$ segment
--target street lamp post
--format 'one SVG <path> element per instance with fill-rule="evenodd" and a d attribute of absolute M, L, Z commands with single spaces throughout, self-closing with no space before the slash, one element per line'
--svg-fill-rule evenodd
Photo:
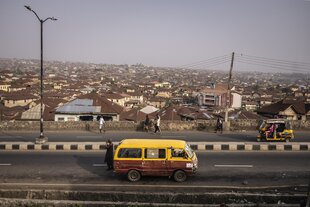
<path fill-rule="evenodd" d="M 45 135 L 44 137 L 43 124 L 43 23 L 47 21 L 48 20 L 56 21 L 57 19 L 53 17 L 49 17 L 45 19 L 44 20 L 39 18 L 39 17 L 35 11 L 31 9 L 31 7 L 25 5 L 25 8 L 30 11 L 33 12 L 39 21 L 40 23 L 41 42 L 41 64 L 40 85 L 41 85 L 40 90 L 40 136 L 36 139 L 36 143 L 41 144 L 42 144 L 48 141 L 48 139 Z"/>

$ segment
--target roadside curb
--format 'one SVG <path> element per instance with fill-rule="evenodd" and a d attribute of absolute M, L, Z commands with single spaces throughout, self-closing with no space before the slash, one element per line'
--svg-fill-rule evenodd
<path fill-rule="evenodd" d="M 193 150 L 198 150 L 198 151 L 202 150 L 209 151 L 310 151 L 310 143 L 303 143 L 299 142 L 289 143 L 273 143 L 275 142 L 268 143 L 246 142 L 232 142 L 228 143 L 222 142 L 197 143 L 193 143 L 189 142 L 190 145 Z"/>
<path fill-rule="evenodd" d="M 281 143 L 268 143 L 246 142 L 188 142 L 193 150 L 198 151 L 310 151 L 310 143 L 303 142 Z M 0 142 L 0 152 L 3 151 L 92 151 L 105 150 L 106 142 L 51 142 L 44 144 L 36 144 L 32 142 Z M 120 142 L 114 142 L 115 148 Z"/>

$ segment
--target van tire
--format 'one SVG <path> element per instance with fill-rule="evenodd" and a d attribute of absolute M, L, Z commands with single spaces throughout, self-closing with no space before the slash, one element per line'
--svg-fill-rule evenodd
<path fill-rule="evenodd" d="M 132 182 L 136 182 L 140 180 L 141 179 L 141 175 L 139 171 L 135 170 L 130 170 L 129 172 L 128 170 L 127 176 L 128 180 Z"/>
<path fill-rule="evenodd" d="M 176 170 L 173 176 L 174 180 L 177 182 L 184 182 L 186 180 L 187 176 L 185 172 L 181 170 L 177 170 L 177 172 Z"/>

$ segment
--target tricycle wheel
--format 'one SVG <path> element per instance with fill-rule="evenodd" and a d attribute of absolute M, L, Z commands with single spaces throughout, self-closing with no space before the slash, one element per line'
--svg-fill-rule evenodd
<path fill-rule="evenodd" d="M 288 138 L 285 139 L 286 142 L 290 142 L 290 139 Z"/>

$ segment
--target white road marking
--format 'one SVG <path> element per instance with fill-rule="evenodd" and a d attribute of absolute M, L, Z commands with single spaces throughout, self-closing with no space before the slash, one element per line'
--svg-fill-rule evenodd
<path fill-rule="evenodd" d="M 106 164 L 93 164 L 93 167 L 106 167 L 108 165 Z"/>
<path fill-rule="evenodd" d="M 253 168 L 253 165 L 214 165 L 214 167 L 223 167 L 238 168 Z"/>
<path fill-rule="evenodd" d="M 13 164 L 9 163 L 0 163 L 0 166 L 11 166 Z"/>

